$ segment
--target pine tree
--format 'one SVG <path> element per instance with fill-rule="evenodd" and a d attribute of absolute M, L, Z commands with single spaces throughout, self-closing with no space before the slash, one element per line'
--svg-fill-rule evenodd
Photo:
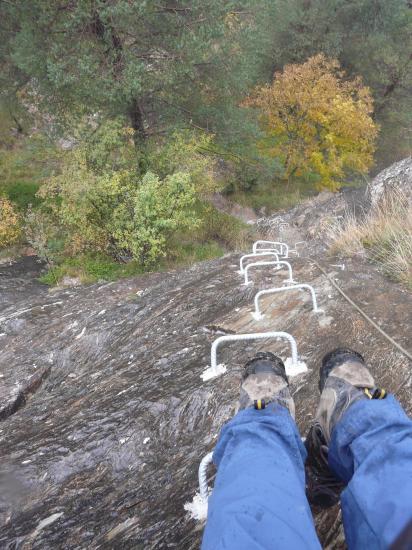
<path fill-rule="evenodd" d="M 207 0 L 160 1 L 96 0 L 54 1 L 32 0 L 29 6 L 25 0 L 17 0 L 2 6 L 3 22 L 2 30 L 1 62 L 8 75 L 3 82 L 11 93 L 24 87 L 35 93 L 43 109 L 56 115 L 58 119 L 70 122 L 84 115 L 99 113 L 108 116 L 124 116 L 140 141 L 153 134 L 161 134 L 171 127 L 193 125 L 214 131 L 231 126 L 227 123 L 236 108 L 236 102 L 254 81 L 260 65 L 259 31 L 255 16 L 249 10 L 251 2 L 247 0 Z"/>

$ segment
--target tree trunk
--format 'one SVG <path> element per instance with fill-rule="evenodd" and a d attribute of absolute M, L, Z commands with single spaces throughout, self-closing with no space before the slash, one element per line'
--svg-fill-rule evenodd
<path fill-rule="evenodd" d="M 135 130 L 135 134 L 134 140 L 136 145 L 144 141 L 147 137 L 144 124 L 144 114 L 139 102 L 140 101 L 136 98 L 132 100 L 127 113 L 131 123 L 131 127 Z"/>
<path fill-rule="evenodd" d="M 115 79 L 121 81 L 123 74 L 123 46 L 119 35 L 111 24 L 105 24 L 100 17 L 99 13 L 95 10 L 93 13 L 92 24 L 92 31 L 98 38 L 106 44 L 108 43 L 108 50 L 115 55 L 112 58 L 112 66 Z M 134 129 L 135 133 L 133 138 L 136 146 L 141 145 L 145 141 L 147 136 L 145 131 L 144 118 L 144 114 L 138 99 L 134 98 L 126 108 L 126 114 L 130 121 L 130 125 Z"/>

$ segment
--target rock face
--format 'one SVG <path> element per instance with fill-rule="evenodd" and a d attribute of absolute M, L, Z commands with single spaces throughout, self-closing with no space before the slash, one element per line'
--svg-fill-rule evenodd
<path fill-rule="evenodd" d="M 392 191 L 397 190 L 408 199 L 409 202 L 412 202 L 412 157 L 408 157 L 393 164 L 378 174 L 372 181 L 369 186 L 369 193 L 372 206 L 379 205 L 386 195 Z"/>
<path fill-rule="evenodd" d="M 291 258 L 294 280 L 314 285 L 323 314 L 313 314 L 309 293 L 291 291 L 268 296 L 260 303 L 266 318 L 257 323 L 251 315 L 254 294 L 260 289 L 281 285 L 287 271 L 251 273 L 255 285 L 243 286 L 239 273 L 239 255 L 231 255 L 174 272 L 150 274 L 129 280 L 54 291 L 25 276 L 25 269 L 34 270 L 36 266 L 0 266 L 0 399 L 4 404 L 0 426 L 0 548 L 8 550 L 27 549 L 168 549 L 191 550 L 199 548 L 203 525 L 193 520 L 184 508 L 198 490 L 197 471 L 201 458 L 214 448 L 221 426 L 233 416 L 238 397 L 243 365 L 258 350 L 267 349 L 286 359 L 291 352 L 284 342 L 270 340 L 226 345 L 218 350 L 218 361 L 227 364 L 227 373 L 204 383 L 200 376 L 210 362 L 211 344 L 218 335 L 270 331 L 287 331 L 295 337 L 300 357 L 310 370 L 290 379 L 300 434 L 305 435 L 318 403 L 318 370 L 322 355 L 336 346 L 352 346 L 365 356 L 379 385 L 397 394 L 407 411 L 411 413 L 410 364 L 347 303 L 308 257 L 315 254 L 308 241 L 299 258 Z M 344 270 L 336 260 L 327 258 L 318 246 L 317 259 L 349 296 L 405 347 L 410 349 L 411 297 L 400 286 L 389 283 L 368 265 L 346 260 Z M 316 524 L 323 547 L 330 549 L 344 548 L 339 506 L 316 515 Z M 292 221 L 285 231 L 297 231 Z M 285 237 L 292 244 L 295 233 Z"/>
<path fill-rule="evenodd" d="M 351 212 L 356 216 L 363 216 L 369 202 L 365 194 L 365 188 L 351 188 L 338 193 L 323 191 L 316 196 L 306 200 L 289 210 L 280 212 L 265 218 L 261 218 L 256 221 L 256 227 L 263 237 L 272 238 L 276 240 L 284 240 L 293 247 L 298 242 L 299 252 L 306 248 L 307 243 L 311 243 L 312 251 L 316 249 L 325 250 L 324 233 L 330 223 L 343 219 L 347 212 Z"/>

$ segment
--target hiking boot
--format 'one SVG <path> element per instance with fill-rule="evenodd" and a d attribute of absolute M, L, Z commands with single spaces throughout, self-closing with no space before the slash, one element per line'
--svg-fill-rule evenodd
<path fill-rule="evenodd" d="M 289 384 L 285 369 L 284 363 L 280 358 L 269 352 L 260 352 L 246 363 L 240 392 L 239 405 L 239 409 L 243 409 L 253 407 L 259 410 L 264 408 L 270 403 L 276 403 L 287 408 L 294 419 L 295 411 L 294 402 L 289 391 Z"/>
<path fill-rule="evenodd" d="M 345 485 L 333 474 L 328 465 L 328 453 L 333 429 L 350 406 L 354 403 L 364 399 L 381 398 L 385 396 L 385 391 L 376 389 L 374 380 L 361 355 L 350 349 L 339 348 L 330 352 L 324 356 L 320 370 L 319 388 L 321 396 L 315 419 L 306 439 L 305 444 L 308 454 L 306 465 L 307 495 L 310 502 L 323 508 L 327 508 L 337 503 L 341 492 Z"/>

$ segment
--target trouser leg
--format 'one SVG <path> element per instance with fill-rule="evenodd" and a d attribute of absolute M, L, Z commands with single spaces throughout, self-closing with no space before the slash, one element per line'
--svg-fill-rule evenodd
<path fill-rule="evenodd" d="M 305 494 L 305 479 L 304 464 L 306 452 L 293 419 L 287 409 L 277 404 L 271 404 L 260 412 L 251 408 L 240 411 L 222 430 L 213 457 L 218 470 L 213 491 L 209 501 L 208 517 L 202 545 L 202 550 L 225 550 L 302 549 L 320 548 L 311 513 Z"/>
<path fill-rule="evenodd" d="M 329 453 L 329 466 L 344 481 L 349 484 L 340 497 L 347 545 L 350 549 L 387 548 L 405 527 L 412 517 L 412 420 L 408 418 L 397 400 L 392 395 L 383 400 L 363 400 L 351 405 L 333 431 Z"/>

